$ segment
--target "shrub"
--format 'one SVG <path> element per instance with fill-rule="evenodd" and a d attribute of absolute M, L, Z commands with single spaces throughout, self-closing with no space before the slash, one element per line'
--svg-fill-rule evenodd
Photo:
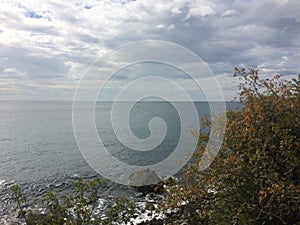
<path fill-rule="evenodd" d="M 226 132 L 220 152 L 207 171 L 199 172 L 199 163 L 204 152 L 209 133 L 200 131 L 198 149 L 193 157 L 193 161 L 186 168 L 180 182 L 171 187 L 165 196 L 165 201 L 160 205 L 164 209 L 178 209 L 181 217 L 190 224 L 294 224 L 300 221 L 300 103 L 300 78 L 289 81 L 283 79 L 281 75 L 274 76 L 273 79 L 260 79 L 257 70 L 248 70 L 235 68 L 235 76 L 239 76 L 242 81 L 239 86 L 240 92 L 240 102 L 244 105 L 241 110 L 227 112 Z M 205 125 L 211 126 L 210 122 L 206 121 Z"/>
<path fill-rule="evenodd" d="M 135 204 L 125 198 L 117 199 L 111 208 L 109 208 L 105 218 L 100 214 L 95 214 L 96 208 L 98 205 L 100 187 L 102 187 L 106 185 L 105 181 L 100 179 L 95 179 L 91 181 L 85 182 L 81 179 L 78 179 L 74 186 L 74 191 L 70 194 L 59 198 L 54 192 L 48 192 L 44 198 L 45 209 L 46 213 L 44 214 L 38 214 L 25 209 L 24 205 L 26 205 L 26 199 L 19 185 L 14 185 L 11 189 L 15 197 L 16 207 L 19 211 L 28 225 L 81 225 L 104 224 L 119 224 L 120 221 L 129 221 L 135 212 Z"/>

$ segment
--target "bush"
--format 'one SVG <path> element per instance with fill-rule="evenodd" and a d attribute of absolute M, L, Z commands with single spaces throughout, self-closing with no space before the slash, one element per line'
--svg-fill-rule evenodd
<path fill-rule="evenodd" d="M 106 185 L 105 181 L 100 179 L 95 179 L 91 181 L 85 182 L 80 178 L 75 184 L 74 192 L 60 198 L 54 193 L 52 192 L 47 193 L 44 199 L 46 214 L 37 214 L 30 210 L 26 210 L 24 205 L 26 205 L 26 199 L 19 185 L 12 186 L 11 190 L 14 194 L 16 205 L 16 210 L 19 210 L 19 213 L 24 219 L 27 225 L 76 225 L 109 224 L 119 224 L 121 220 L 128 222 L 135 212 L 135 204 L 132 202 L 124 198 L 117 198 L 113 206 L 108 211 L 105 218 L 99 214 L 94 214 L 98 205 L 99 193 L 99 188 Z"/>
<path fill-rule="evenodd" d="M 199 163 L 204 152 L 208 137 L 207 133 L 200 131 L 198 151 L 193 155 L 193 162 L 187 166 L 180 182 L 171 187 L 165 196 L 165 201 L 160 205 L 164 209 L 178 209 L 182 218 L 190 224 L 294 224 L 300 221 L 300 166 L 300 78 L 289 81 L 283 79 L 280 74 L 271 79 L 260 79 L 257 70 L 248 70 L 235 68 L 235 76 L 239 76 L 242 81 L 240 85 L 240 101 L 244 106 L 240 111 L 228 111 L 225 137 L 220 152 L 207 171 L 199 172 Z M 205 125 L 211 126 L 210 122 L 206 121 Z"/>

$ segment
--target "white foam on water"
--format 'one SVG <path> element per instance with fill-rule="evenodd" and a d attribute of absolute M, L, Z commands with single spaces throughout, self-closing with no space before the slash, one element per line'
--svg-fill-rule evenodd
<path fill-rule="evenodd" d="M 0 180 L 0 186 L 4 185 L 6 182 L 6 180 Z"/>
<path fill-rule="evenodd" d="M 13 214 L 2 216 L 4 217 L 0 218 L 0 224 L 3 225 L 26 225 L 25 221 L 24 221 L 21 219 L 17 218 L 17 216 L 14 212 Z"/>
<path fill-rule="evenodd" d="M 154 218 L 157 219 L 164 219 L 164 215 L 161 213 L 154 212 L 149 210 L 145 210 L 144 212 L 139 211 L 137 214 L 138 214 L 138 217 L 136 218 L 131 218 L 130 221 L 126 225 L 134 224 L 135 225 L 140 224 L 140 223 L 153 220 Z M 137 202 L 137 208 L 139 209 L 146 208 L 146 202 Z M 153 204 L 154 208 L 157 208 L 157 204 Z M 126 224 L 124 223 L 123 223 L 124 225 Z"/>

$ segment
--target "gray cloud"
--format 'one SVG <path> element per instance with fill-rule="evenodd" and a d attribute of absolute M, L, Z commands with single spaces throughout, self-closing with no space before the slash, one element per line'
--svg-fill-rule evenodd
<path fill-rule="evenodd" d="M 129 1 L 110 0 L 98 1 L 94 0 L 86 1 L 81 0 L 73 1 L 46 1 L 34 0 L 26 2 L 16 1 L 0 1 L 0 93 L 1 99 L 29 98 L 62 99 L 71 99 L 71 94 L 78 81 L 92 62 L 109 50 L 129 42 L 147 39 L 154 39 L 174 42 L 190 49 L 207 62 L 224 87 L 225 97 L 229 99 L 236 95 L 236 81 L 230 77 L 234 66 L 258 67 L 266 77 L 278 73 L 283 73 L 291 77 L 300 72 L 300 38 L 300 2 L 296 0 L 267 0 L 263 1 L 245 0 L 235 1 L 223 0 L 175 0 L 171 1 L 159 0 L 154 2 L 145 0 Z M 129 79 L 138 75 L 124 70 L 122 75 L 116 76 L 112 82 L 118 82 L 116 86 L 123 80 Z M 173 73 L 166 76 L 176 79 L 184 79 Z M 103 62 L 102 66 L 107 68 L 111 62 Z M 127 52 L 128 56 L 133 53 Z"/>

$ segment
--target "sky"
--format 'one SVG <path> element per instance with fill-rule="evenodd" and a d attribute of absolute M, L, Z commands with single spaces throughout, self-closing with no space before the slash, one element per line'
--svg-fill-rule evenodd
<path fill-rule="evenodd" d="M 230 100 L 238 95 L 237 86 L 238 80 L 232 77 L 234 67 L 258 68 L 263 77 L 270 77 L 279 73 L 284 75 L 289 79 L 300 73 L 300 1 L 296 0 L 154 0 L 89 0 L 70 0 L 66 1 L 56 0 L 47 1 L 37 0 L 0 0 L 0 100 L 72 100 L 78 86 L 92 64 L 96 61 L 99 68 L 99 74 L 117 63 L 118 59 L 103 62 L 103 57 L 113 50 L 127 44 L 147 40 L 153 40 L 170 42 L 183 47 L 198 55 L 209 67 L 220 86 L 225 99 Z M 208 80 L 203 80 L 202 84 L 209 88 L 204 91 L 195 86 L 191 78 L 172 66 L 145 63 L 121 69 L 105 83 L 103 100 L 112 100 L 130 82 L 144 76 L 164 76 L 181 86 L 197 100 L 205 100 L 205 95 L 214 95 L 215 85 Z M 131 91 L 132 97 L 146 89 L 152 89 L 159 96 L 167 93 L 180 99 L 179 92 L 147 80 L 146 84 L 138 85 Z M 123 58 L 130 58 L 133 54 L 146 54 L 141 47 L 139 53 L 133 50 L 126 51 Z M 177 60 L 180 54 L 174 53 L 170 55 L 170 61 Z M 106 80 L 99 75 L 100 83 Z"/>

